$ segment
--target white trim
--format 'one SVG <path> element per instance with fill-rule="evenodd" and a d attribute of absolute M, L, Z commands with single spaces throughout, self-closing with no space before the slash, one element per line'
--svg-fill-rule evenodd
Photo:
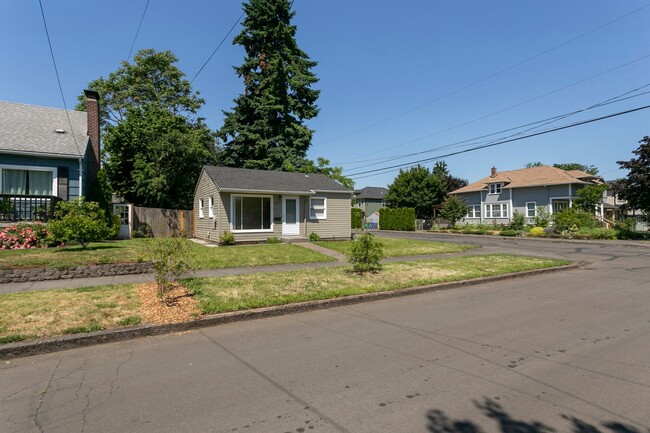
<path fill-rule="evenodd" d="M 310 220 L 326 220 L 327 218 L 327 198 L 325 197 L 318 196 L 314 196 L 309 198 L 309 214 Z M 322 199 L 323 201 L 323 216 L 319 217 L 313 213 L 313 209 L 312 202 L 313 199 Z"/>
<path fill-rule="evenodd" d="M 208 199 L 208 216 L 210 219 L 214 219 L 214 196 L 209 196 Z"/>
<path fill-rule="evenodd" d="M 22 165 L 0 164 L 0 190 L 1 192 L 3 187 L 2 182 L 2 170 L 5 169 L 15 170 L 38 171 L 48 171 L 52 172 L 52 191 L 51 196 L 58 196 L 58 171 L 57 167 L 32 166 Z"/>
<path fill-rule="evenodd" d="M 569 196 L 557 196 L 553 197 L 549 197 L 549 207 L 550 211 L 549 214 L 552 215 L 554 214 L 553 203 L 553 201 L 557 200 L 558 201 L 567 201 L 568 203 L 568 207 L 571 208 L 572 206 L 572 198 Z"/>
<path fill-rule="evenodd" d="M 83 196 L 83 177 L 82 179 L 83 173 L 83 158 L 79 156 L 79 181 L 78 196 L 79 198 Z M 68 197 L 70 198 L 69 195 L 68 193 Z"/>
<path fill-rule="evenodd" d="M 533 218 L 537 217 L 537 202 L 535 201 L 527 201 L 529 202 L 525 202 L 526 216 L 526 218 Z M 533 210 L 534 215 L 533 216 L 529 216 L 528 213 L 528 205 L 532 203 L 534 205 Z"/>
<path fill-rule="evenodd" d="M 485 203 L 483 197 L 483 190 L 481 190 L 480 192 L 479 190 L 480 198 L 481 213 L 480 222 L 483 223 L 484 221 L 485 215 L 483 209 L 484 209 L 483 207 Z"/>
<path fill-rule="evenodd" d="M 488 194 L 491 195 L 497 195 L 501 193 L 502 191 L 503 183 L 501 182 L 495 182 L 497 183 L 492 183 L 488 184 Z M 494 189 L 494 192 L 491 191 Z"/>
<path fill-rule="evenodd" d="M 514 213 L 513 208 L 512 191 L 513 191 L 512 188 L 508 188 L 509 190 L 509 208 L 510 212 L 508 217 L 510 221 L 511 220 Z"/>
<path fill-rule="evenodd" d="M 272 195 L 241 194 L 230 194 L 230 216 L 229 221 L 230 229 L 232 233 L 270 233 L 274 231 L 274 224 L 273 211 L 274 201 Z M 270 229 L 235 229 L 234 227 L 233 220 L 235 215 L 234 210 L 235 197 L 248 198 L 270 198 Z"/>
<path fill-rule="evenodd" d="M 509 212 L 508 203 L 486 203 L 483 210 L 485 214 L 485 218 L 490 219 L 509 219 Z M 493 216 L 493 207 L 497 206 L 499 207 L 499 212 L 500 216 Z M 505 206 L 505 211 L 503 210 Z M 505 212 L 505 217 L 504 215 Z"/>
<path fill-rule="evenodd" d="M 292 196 L 284 195 L 282 198 L 282 236 L 300 236 L 300 200 L 298 196 Z M 295 200 L 296 207 L 295 212 L 295 223 L 291 224 L 287 224 L 286 211 L 286 200 Z"/>
<path fill-rule="evenodd" d="M 203 209 L 204 203 L 204 199 L 200 198 L 198 200 L 198 211 L 199 219 L 203 219 L 204 217 L 204 213 Z"/>
<path fill-rule="evenodd" d="M 8 154 L 24 156 L 35 157 L 48 157 L 66 159 L 74 159 L 83 158 L 83 156 L 79 154 L 65 154 L 42 152 L 30 152 L 18 151 L 7 149 L 0 149 L 3 154 Z"/>
<path fill-rule="evenodd" d="M 481 219 L 482 221 L 482 205 L 471 205 L 471 204 L 467 206 L 471 209 L 465 217 L 467 219 Z M 478 212 L 479 216 L 476 216 L 477 213 L 476 208 L 478 208 Z"/>

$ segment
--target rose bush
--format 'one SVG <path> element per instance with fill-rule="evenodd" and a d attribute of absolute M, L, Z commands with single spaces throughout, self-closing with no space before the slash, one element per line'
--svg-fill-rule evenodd
<path fill-rule="evenodd" d="M 47 248 L 48 246 L 61 245 L 60 243 L 56 242 L 44 224 L 37 222 L 33 224 L 27 223 L 20 223 L 0 229 L 0 250 L 15 250 L 24 249 Z"/>

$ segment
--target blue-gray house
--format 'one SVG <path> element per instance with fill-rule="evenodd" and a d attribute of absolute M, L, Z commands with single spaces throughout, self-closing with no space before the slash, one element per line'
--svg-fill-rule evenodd
<path fill-rule="evenodd" d="M 91 185 L 95 182 L 100 165 L 100 137 L 98 93 L 86 90 L 87 112 L 83 112 L 0 101 L 0 221 L 32 220 L 47 219 L 57 201 L 87 195 Z"/>

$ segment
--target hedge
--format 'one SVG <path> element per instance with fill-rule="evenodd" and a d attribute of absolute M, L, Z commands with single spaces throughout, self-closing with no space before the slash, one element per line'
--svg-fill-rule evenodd
<path fill-rule="evenodd" d="M 379 212 L 380 216 L 379 221 L 379 229 L 386 230 L 411 231 L 415 231 L 415 208 L 398 208 L 394 209 L 386 208 L 382 208 Z"/>
<path fill-rule="evenodd" d="M 354 229 L 361 229 L 362 227 L 362 212 L 360 208 L 352 208 L 351 211 L 351 228 Z"/>

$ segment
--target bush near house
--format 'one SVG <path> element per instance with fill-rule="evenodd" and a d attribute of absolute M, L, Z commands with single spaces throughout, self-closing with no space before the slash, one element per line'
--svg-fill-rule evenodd
<path fill-rule="evenodd" d="M 357 208 L 352 208 L 351 211 L 351 228 L 354 229 L 361 229 L 362 227 L 362 213 L 361 209 Z"/>
<path fill-rule="evenodd" d="M 415 208 L 382 208 L 379 212 L 379 227 L 383 230 L 412 231 L 415 231 Z"/>
<path fill-rule="evenodd" d="M 580 229 L 586 228 L 587 229 L 592 229 L 600 226 L 601 224 L 592 213 L 573 207 L 564 210 L 553 215 L 554 229 L 555 232 L 560 234 L 575 233 Z"/>
<path fill-rule="evenodd" d="M 107 221 L 106 215 L 97 202 L 86 201 L 82 198 L 76 198 L 69 202 L 62 201 L 57 204 L 54 214 L 55 219 L 49 223 L 48 227 L 55 239 L 62 241 L 78 243 L 84 250 L 90 242 L 96 242 L 108 239 L 114 234 L 114 227 L 110 226 Z"/>
<path fill-rule="evenodd" d="M 42 248 L 46 248 L 57 244 L 48 230 L 42 223 L 38 222 L 33 224 L 27 223 L 21 223 L 3 228 L 0 232 L 0 250 L 16 250 Z"/>

